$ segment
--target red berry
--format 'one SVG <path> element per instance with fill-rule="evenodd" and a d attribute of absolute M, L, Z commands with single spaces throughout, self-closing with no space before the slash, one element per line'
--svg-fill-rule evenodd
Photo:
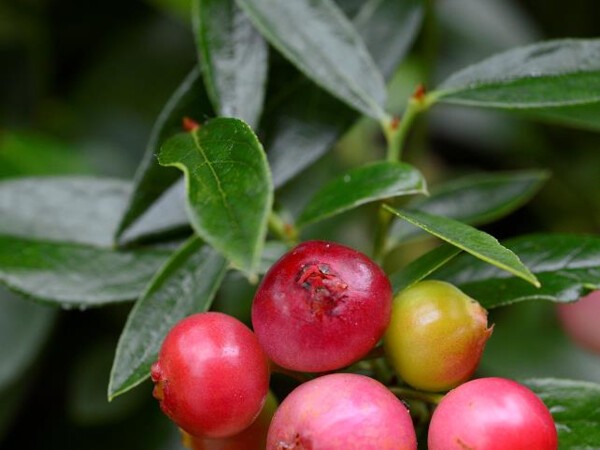
<path fill-rule="evenodd" d="M 578 344 L 583 348 L 587 349 L 595 353 L 600 354 L 600 328 L 598 325 L 598 317 L 600 317 L 600 289 L 591 293 L 574 303 L 558 305 L 558 316 L 566 333 Z"/>
<path fill-rule="evenodd" d="M 193 315 L 177 323 L 166 336 L 160 351 L 158 360 L 152 367 L 151 376 L 155 384 L 154 395 L 160 402 L 161 409 L 183 430 L 195 436 L 222 437 L 233 435 L 248 427 L 261 411 L 269 386 L 269 376 L 268 361 L 251 330 L 236 319 L 222 313 L 208 312 Z"/>
<path fill-rule="evenodd" d="M 297 388 L 283 401 L 272 420 L 267 439 L 267 450 L 416 450 L 416 436 L 408 410 L 385 386 L 373 379 L 361 375 L 345 373 L 337 373 L 320 377 L 305 383 Z"/>
<path fill-rule="evenodd" d="M 466 449 L 489 450 L 556 450 L 558 445 L 557 440 L 557 433 L 551 414 L 545 405 L 533 392 L 524 386 L 511 380 L 500 378 L 481 378 L 465 383 L 451 391 L 444 397 L 434 412 L 431 421 L 428 434 L 428 450 L 462 450 Z"/>
<path fill-rule="evenodd" d="M 390 319 L 392 294 L 390 283 L 384 272 L 364 254 L 339 244 L 321 241 L 309 241 L 299 245 L 276 262 L 267 273 L 257 291 L 252 308 L 252 324 L 261 345 L 269 357 L 280 366 L 297 371 L 317 372 L 335 370 L 357 361 L 372 349 L 383 335 Z"/>

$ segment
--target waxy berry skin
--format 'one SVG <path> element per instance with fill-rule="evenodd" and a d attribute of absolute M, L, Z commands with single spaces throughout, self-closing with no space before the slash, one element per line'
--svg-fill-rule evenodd
<path fill-rule="evenodd" d="M 436 408 L 432 417 L 428 433 L 428 450 L 462 450 L 466 449 L 489 450 L 556 450 L 558 446 L 557 432 L 550 412 L 541 400 L 528 388 L 514 381 L 502 378 L 481 378 L 466 383 L 449 392 Z"/>
<path fill-rule="evenodd" d="M 600 289 L 593 292 L 573 303 L 557 305 L 559 319 L 565 332 L 581 347 L 599 355 L 600 355 L 600 327 L 597 320 L 600 316 Z"/>
<path fill-rule="evenodd" d="M 269 388 L 269 372 L 268 361 L 253 332 L 237 319 L 221 313 L 209 312 L 193 315 L 177 323 L 166 336 L 159 353 L 158 360 L 152 367 L 151 376 L 155 384 L 154 395 L 160 402 L 161 409 L 182 429 L 192 435 L 211 437 L 225 437 L 233 435 L 248 427 L 261 411 Z"/>
<path fill-rule="evenodd" d="M 284 399 L 272 420 L 268 433 L 266 450 L 417 450 L 416 435 L 410 415 L 405 405 L 392 394 L 384 385 L 373 379 L 362 375 L 347 373 L 336 373 L 316 378 L 301 385 L 293 391 Z"/>
<path fill-rule="evenodd" d="M 387 276 L 375 263 L 362 253 L 336 243 L 321 241 L 308 241 L 299 245 L 277 261 L 265 275 L 254 298 L 252 309 L 252 323 L 260 344 L 271 359 L 280 366 L 297 371 L 316 372 L 335 370 L 348 365 L 360 359 L 373 348 L 382 336 L 389 322 L 391 310 L 392 290 Z"/>
<path fill-rule="evenodd" d="M 419 282 L 399 293 L 394 299 L 391 320 L 384 339 L 386 354 L 400 378 L 410 385 L 418 389 L 436 392 L 448 390 L 469 379 L 475 371 L 479 363 L 486 343 L 493 330 L 487 326 L 487 313 L 484 308 L 453 285 L 442 281 L 428 280 Z"/>

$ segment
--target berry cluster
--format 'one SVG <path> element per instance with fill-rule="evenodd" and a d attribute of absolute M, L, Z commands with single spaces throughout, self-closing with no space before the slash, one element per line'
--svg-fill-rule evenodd
<path fill-rule="evenodd" d="M 210 312 L 193 315 L 178 323 L 167 335 L 151 374 L 162 410 L 184 431 L 188 445 L 194 449 L 338 450 L 412 450 L 417 448 L 416 431 L 407 405 L 397 397 L 405 394 L 440 400 L 432 413 L 428 434 L 429 450 L 472 449 L 521 449 L 556 450 L 557 434 L 551 414 L 538 397 L 520 383 L 500 378 L 484 378 L 470 381 L 493 329 L 487 325 L 487 313 L 478 303 L 447 282 L 422 281 L 393 297 L 390 283 L 384 272 L 366 255 L 338 244 L 312 240 L 296 247 L 271 267 L 258 288 L 252 305 L 253 332 L 236 319 L 221 313 Z M 275 369 L 311 377 L 291 392 L 278 407 L 269 392 L 269 364 Z M 394 373 L 381 379 L 355 373 L 380 341 Z M 434 394 L 450 390 L 445 396 Z"/>

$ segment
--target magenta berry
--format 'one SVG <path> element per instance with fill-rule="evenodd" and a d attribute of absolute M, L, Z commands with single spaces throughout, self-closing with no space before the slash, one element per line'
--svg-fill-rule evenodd
<path fill-rule="evenodd" d="M 273 417 L 267 439 L 267 450 L 416 450 L 416 437 L 411 419 L 406 407 L 383 385 L 377 381 L 368 377 L 355 374 L 337 373 L 320 377 L 303 384 L 286 397 Z"/>
<path fill-rule="evenodd" d="M 600 326 L 598 326 L 598 319 L 600 316 L 600 290 L 597 290 L 580 299 L 579 301 L 568 304 L 561 304 L 557 306 L 559 319 L 565 331 L 579 346 L 600 355 Z"/>
<path fill-rule="evenodd" d="M 529 389 L 514 381 L 501 378 L 481 378 L 463 384 L 448 393 L 437 407 L 432 417 L 428 434 L 428 450 L 462 450 L 466 449 L 489 450 L 557 450 L 557 432 L 550 412 L 541 400 Z"/>
<path fill-rule="evenodd" d="M 335 243 L 320 241 L 308 241 L 299 245 L 276 262 L 267 273 L 257 291 L 252 308 L 252 323 L 260 343 L 269 357 L 280 366 L 297 371 L 317 372 L 334 370 L 349 365 L 362 357 L 372 349 L 384 333 L 390 318 L 392 294 L 391 286 L 385 274 L 375 263 L 362 253 Z"/>
<path fill-rule="evenodd" d="M 165 338 L 156 363 L 152 367 L 151 376 L 155 384 L 154 395 L 160 402 L 161 409 L 183 430 L 195 436 L 224 437 L 236 434 L 250 425 L 260 412 L 269 389 L 269 374 L 268 361 L 252 331 L 236 319 L 222 313 L 208 312 L 193 315 L 177 323 Z"/>

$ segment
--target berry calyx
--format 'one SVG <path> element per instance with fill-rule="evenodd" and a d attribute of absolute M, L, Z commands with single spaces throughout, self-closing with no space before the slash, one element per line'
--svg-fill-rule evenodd
<path fill-rule="evenodd" d="M 177 323 L 166 336 L 159 353 L 158 360 L 151 368 L 151 377 L 155 384 L 154 395 L 159 401 L 162 410 L 183 430 L 194 436 L 225 437 L 238 433 L 249 426 L 261 411 L 268 391 L 269 383 L 268 361 L 253 332 L 237 319 L 221 313 L 208 312 L 193 315 Z"/>
<path fill-rule="evenodd" d="M 267 450 L 316 450 L 320 449 L 337 450 L 416 450 L 416 437 L 411 418 L 405 405 L 399 400 L 383 385 L 374 379 L 361 375 L 345 373 L 336 373 L 314 379 L 299 386 L 284 399 L 272 420 L 267 439 Z"/>
<path fill-rule="evenodd" d="M 456 386 L 470 378 L 478 366 L 486 343 L 492 332 L 492 328 L 487 327 L 487 312 L 475 301 L 451 284 L 441 281 L 430 280 L 420 282 L 399 293 L 394 300 L 390 324 L 384 338 L 386 354 L 400 378 L 410 385 L 418 389 L 435 392 L 444 391 Z"/>
<path fill-rule="evenodd" d="M 432 417 L 428 433 L 428 450 L 462 450 L 466 449 L 489 450 L 520 450 L 525 449 L 548 450 L 556 450 L 558 446 L 557 432 L 550 412 L 541 400 L 528 388 L 514 381 L 501 378 L 481 378 L 466 383 L 449 392 L 436 408 Z"/>
<path fill-rule="evenodd" d="M 390 283 L 385 274 L 375 263 L 362 253 L 336 243 L 321 241 L 308 241 L 297 246 L 274 264 L 264 277 L 254 298 L 252 309 L 252 323 L 260 343 L 269 357 L 279 366 L 296 371 L 315 372 L 335 370 L 353 363 L 369 352 L 383 335 L 390 318 L 392 293 Z"/>

